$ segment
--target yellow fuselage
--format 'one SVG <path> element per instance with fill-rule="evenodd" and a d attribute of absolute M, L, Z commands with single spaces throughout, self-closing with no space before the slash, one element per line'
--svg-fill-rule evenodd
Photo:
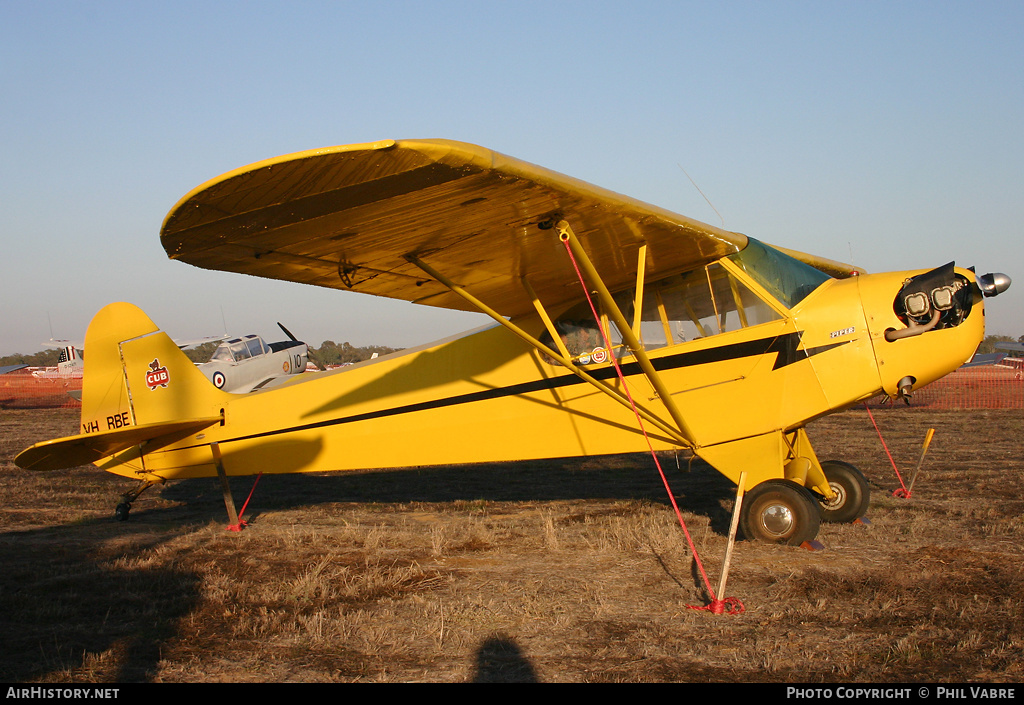
<path fill-rule="evenodd" d="M 502 327 L 496 326 L 334 371 L 304 375 L 275 388 L 244 395 L 198 392 L 183 401 L 170 384 L 168 388 L 128 390 L 122 406 L 131 407 L 132 423 L 174 418 L 186 413 L 194 417 L 222 415 L 223 422 L 160 447 L 144 444 L 105 460 L 99 467 L 121 475 L 159 481 L 216 474 L 210 443 L 218 443 L 227 474 L 315 472 L 606 454 L 647 450 L 648 445 L 633 413 L 565 369 L 546 361 L 539 352 Z M 777 320 L 651 350 L 648 355 L 689 422 L 697 453 L 735 482 L 746 469 L 748 487 L 785 473 L 787 434 L 809 421 L 881 393 L 895 394 L 899 380 L 913 376 L 915 389 L 954 370 L 971 356 L 985 333 L 981 295 L 974 296 L 973 310 L 961 325 L 888 343 L 884 331 L 905 327 L 893 311 L 893 295 L 914 271 L 829 280 L 789 311 L 772 302 L 781 315 Z M 650 409 L 664 410 L 655 392 L 630 355 L 619 360 L 633 399 Z M 590 373 L 621 388 L 610 362 L 586 365 Z M 670 436 L 647 426 L 652 448 L 659 450 L 680 447 Z M 544 327 L 539 317 L 514 321 L 524 330 L 539 337 Z M 92 418 L 83 406 L 83 429 L 110 416 L 109 405 Z M 141 399 L 152 410 L 142 413 Z"/>

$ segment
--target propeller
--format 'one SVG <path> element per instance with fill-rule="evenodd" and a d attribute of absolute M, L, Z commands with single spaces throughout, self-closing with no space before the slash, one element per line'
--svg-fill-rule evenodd
<path fill-rule="evenodd" d="M 281 323 L 277 321 L 277 324 L 288 338 L 293 342 L 305 344 L 306 348 L 306 355 L 308 360 L 312 362 L 321 370 L 325 370 L 326 368 L 315 356 L 312 352 L 312 350 L 309 345 L 298 339 Z"/>

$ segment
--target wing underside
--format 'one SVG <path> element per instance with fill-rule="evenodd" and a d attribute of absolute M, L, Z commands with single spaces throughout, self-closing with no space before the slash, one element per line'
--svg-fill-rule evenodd
<path fill-rule="evenodd" d="M 201 267 L 372 294 L 453 309 L 472 310 L 471 306 L 409 261 L 415 258 L 437 269 L 503 315 L 513 317 L 533 309 L 523 278 L 547 305 L 556 305 L 576 297 L 571 266 L 552 224 L 563 218 L 571 224 L 610 288 L 629 286 L 634 281 L 640 247 L 647 244 L 645 268 L 649 277 L 665 276 L 703 264 L 744 248 L 746 238 L 474 145 L 440 140 L 386 141 L 298 153 L 257 163 L 212 180 L 186 195 L 167 216 L 160 237 L 170 257 Z"/>

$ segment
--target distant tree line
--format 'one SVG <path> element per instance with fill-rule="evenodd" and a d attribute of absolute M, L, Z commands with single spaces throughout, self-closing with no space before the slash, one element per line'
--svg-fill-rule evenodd
<path fill-rule="evenodd" d="M 23 365 L 43 367 L 57 366 L 59 359 L 60 351 L 56 349 L 46 350 L 31 354 L 17 354 L 0 357 L 0 366 L 17 365 Z"/>
<path fill-rule="evenodd" d="M 1017 338 L 1004 335 L 987 335 L 980 345 L 977 351 L 980 354 L 987 354 L 996 352 L 995 344 L 1002 342 L 1015 342 L 1024 343 L 1024 335 Z"/>
<path fill-rule="evenodd" d="M 338 365 L 354 363 L 369 359 L 376 353 L 381 356 L 403 349 L 375 345 L 359 347 L 352 346 L 348 341 L 339 345 L 329 340 L 323 342 L 320 347 L 311 350 L 315 362 L 327 365 Z"/>

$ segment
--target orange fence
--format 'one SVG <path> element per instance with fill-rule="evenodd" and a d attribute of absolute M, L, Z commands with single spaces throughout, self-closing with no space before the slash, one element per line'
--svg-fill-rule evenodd
<path fill-rule="evenodd" d="M 1024 409 L 1024 359 L 1006 359 L 1001 364 L 961 368 L 949 375 L 914 392 L 910 406 L 940 409 Z M 887 397 L 878 397 L 869 402 L 873 407 L 890 403 Z"/>
<path fill-rule="evenodd" d="M 80 408 L 80 402 L 70 396 L 69 392 L 82 390 L 82 378 L 63 378 L 58 376 L 46 378 L 34 376 L 30 370 L 23 369 L 0 376 L 0 408 L 12 409 L 19 408 Z"/>

